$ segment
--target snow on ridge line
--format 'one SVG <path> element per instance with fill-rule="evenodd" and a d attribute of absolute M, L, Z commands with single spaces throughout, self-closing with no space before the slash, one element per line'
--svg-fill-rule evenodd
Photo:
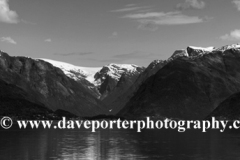
<path fill-rule="evenodd" d="M 37 58 L 39 59 L 47 62 L 52 64 L 54 66 L 59 68 L 69 77 L 75 80 L 78 80 L 79 78 L 80 77 L 71 72 L 72 71 L 78 72 L 79 73 L 87 80 L 92 83 L 94 83 L 95 79 L 94 78 L 95 73 L 97 73 L 100 69 L 101 71 L 101 67 L 85 67 L 77 66 L 64 62 L 62 62 L 54 60 L 42 58 Z"/>
<path fill-rule="evenodd" d="M 76 70 L 80 69 L 80 70 L 84 72 L 82 73 L 89 74 L 94 74 L 100 70 L 102 68 L 100 67 L 87 67 L 77 66 L 64 62 L 54 60 L 42 58 L 38 58 L 38 59 L 43 60 L 50 63 L 55 66 L 63 69 L 69 70 L 73 69 Z"/>
<path fill-rule="evenodd" d="M 119 69 L 127 69 L 129 71 L 135 71 L 137 67 L 140 67 L 134 64 L 122 64 L 110 63 L 110 64 L 103 66 L 105 67 L 109 67 L 109 68 L 113 67 L 114 68 L 119 67 Z"/>
<path fill-rule="evenodd" d="M 240 44 L 238 42 L 237 44 L 233 44 L 227 45 L 220 47 L 217 48 L 212 46 L 210 47 L 203 47 L 189 46 L 188 47 L 193 49 L 200 50 L 209 51 L 210 52 L 216 50 L 225 50 L 235 48 L 235 49 L 239 49 L 240 48 Z"/>
<path fill-rule="evenodd" d="M 190 48 L 198 50 L 212 51 L 215 49 L 216 49 L 216 48 L 212 46 L 208 47 L 199 47 L 193 46 L 189 46 L 189 48 Z"/>
<path fill-rule="evenodd" d="M 77 66 L 64 62 L 48 59 L 42 58 L 38 58 L 35 60 L 42 60 L 47 62 L 51 64 L 56 67 L 60 68 L 67 76 L 77 81 L 78 80 L 82 78 L 86 79 L 87 80 L 91 83 L 95 85 L 97 85 L 97 83 L 94 77 L 96 73 L 101 71 L 102 67 L 85 67 Z M 118 64 L 112 63 L 108 65 L 103 66 L 109 68 L 111 73 L 108 73 L 112 76 L 117 76 L 114 74 L 121 74 L 122 71 L 123 73 L 123 69 L 127 69 L 130 72 L 135 72 L 138 66 L 133 64 Z M 80 73 L 78 74 L 74 74 L 73 72 Z M 117 78 L 119 78 L 118 76 Z"/>

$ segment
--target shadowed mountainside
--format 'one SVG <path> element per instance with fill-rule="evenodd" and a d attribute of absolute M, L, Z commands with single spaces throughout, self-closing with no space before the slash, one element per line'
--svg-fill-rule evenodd
<path fill-rule="evenodd" d="M 14 85 L 10 84 L 7 83 L 1 80 L 0 81 L 0 116 L 8 116 L 14 119 L 34 119 L 32 120 L 41 119 L 53 119 L 51 120 L 57 119 L 61 119 L 62 117 L 63 116 L 69 118 L 73 118 L 77 117 L 77 116 L 66 111 L 60 110 L 55 111 L 55 112 L 47 108 L 42 105 L 31 102 L 27 99 L 29 99 L 33 98 L 29 94 L 20 88 Z"/>
<path fill-rule="evenodd" d="M 188 52 L 188 56 L 178 56 L 170 61 L 142 84 L 134 95 L 121 111 L 117 114 L 120 116 L 131 117 L 145 117 L 145 116 L 174 118 L 185 119 L 203 119 L 217 107 L 219 103 L 232 94 L 240 91 L 240 51 L 236 48 L 232 48 L 225 50 L 216 50 L 209 52 L 195 52 L 191 56 Z"/>
<path fill-rule="evenodd" d="M 140 67 L 136 65 L 130 64 L 108 64 L 110 65 L 105 65 L 101 70 L 94 75 L 96 85 L 98 89 L 101 94 L 101 98 L 100 98 L 107 106 L 109 103 L 109 101 L 114 100 L 124 91 L 128 89 L 133 83 L 135 80 L 145 69 L 144 67 Z"/>
<path fill-rule="evenodd" d="M 167 61 L 158 60 L 154 60 L 139 76 L 132 79 L 131 86 L 130 86 L 124 90 L 122 88 L 122 91 L 120 95 L 119 92 L 117 96 L 117 94 L 113 95 L 116 97 L 113 99 L 112 100 L 110 96 L 106 98 L 107 99 L 103 101 L 106 103 L 111 110 L 111 114 L 115 114 L 119 112 L 133 96 L 138 89 L 141 84 L 149 77 L 152 75 L 153 75 L 166 64 L 167 64 Z M 123 79 L 126 81 L 129 79 Z M 108 100 L 107 104 L 105 101 Z"/>
<path fill-rule="evenodd" d="M 88 92 L 83 85 L 66 76 L 63 71 L 49 63 L 42 60 L 35 60 L 30 58 L 24 57 L 11 57 L 7 54 L 3 52 L 0 52 L 0 79 L 4 81 L 9 84 L 12 84 L 20 88 L 25 92 L 29 93 L 27 100 L 34 103 L 46 106 L 48 108 L 54 111 L 59 109 L 68 111 L 79 116 L 93 116 L 106 113 L 106 110 L 102 102 L 101 102 Z"/>
<path fill-rule="evenodd" d="M 235 120 L 240 119 L 240 92 L 239 92 L 232 95 L 221 103 L 220 104 L 207 118 L 208 119 L 212 117 L 215 117 L 216 119 L 220 119 Z"/>

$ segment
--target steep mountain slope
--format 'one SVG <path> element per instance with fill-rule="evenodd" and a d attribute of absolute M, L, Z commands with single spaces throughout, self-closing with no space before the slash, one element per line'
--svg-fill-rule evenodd
<path fill-rule="evenodd" d="M 59 68 L 69 77 L 77 81 L 78 80 L 86 79 L 87 80 L 92 83 L 95 81 L 94 76 L 96 73 L 97 72 L 101 70 L 101 67 L 83 67 L 77 66 L 67 63 L 53 60 L 41 58 L 38 59 L 40 59 L 50 63 L 54 66 Z"/>
<path fill-rule="evenodd" d="M 168 62 L 166 61 L 158 60 L 154 60 L 139 76 L 135 77 L 132 81 L 132 85 L 130 86 L 126 89 L 121 91 L 121 94 L 115 95 L 115 98 L 111 98 L 111 96 L 107 97 L 106 100 L 103 101 L 107 104 L 108 104 L 110 111 L 111 109 L 111 114 L 115 114 L 119 112 L 125 105 L 130 99 L 138 89 L 141 84 L 149 77 L 154 74 L 160 69 Z M 108 100 L 108 102 L 105 101 Z M 120 86 L 119 88 L 121 88 Z"/>
<path fill-rule="evenodd" d="M 77 66 L 67 63 L 53 60 L 40 58 L 40 59 L 50 63 L 54 66 L 60 68 L 69 78 L 73 79 L 78 82 L 81 83 L 90 94 L 94 95 L 94 97 L 99 98 L 100 98 L 100 94 L 96 86 L 94 85 L 95 81 L 94 76 L 101 68 L 102 67 L 83 67 Z"/>
<path fill-rule="evenodd" d="M 111 64 L 103 66 L 102 68 L 98 67 L 93 68 L 89 67 L 84 67 L 76 66 L 63 62 L 41 58 L 41 60 L 43 60 L 50 63 L 54 66 L 59 68 L 70 78 L 82 84 L 85 88 L 91 94 L 95 97 L 99 99 L 108 106 L 109 102 L 110 101 L 115 100 L 115 97 L 118 97 L 124 91 L 128 89 L 133 83 L 140 73 L 142 73 L 145 68 L 143 67 L 138 67 L 137 65 L 123 64 Z"/>
<path fill-rule="evenodd" d="M 215 50 L 215 47 L 209 47 L 205 48 L 201 47 L 190 46 L 186 49 L 189 57 L 190 56 L 197 56 L 211 52 Z"/>
<path fill-rule="evenodd" d="M 190 46 L 186 48 L 188 49 L 176 50 L 171 57 L 167 60 L 155 60 L 151 63 L 150 64 L 144 72 L 140 74 L 140 75 L 135 81 L 129 89 L 124 92 L 114 99 L 109 98 L 107 98 L 111 100 L 107 103 L 109 107 L 113 107 L 111 109 L 111 114 L 115 114 L 119 112 L 133 96 L 134 94 L 138 89 L 141 84 L 148 78 L 153 75 L 164 66 L 171 61 L 179 57 L 186 56 L 184 57 L 193 56 L 199 54 L 204 54 L 214 50 L 214 47 L 209 47 L 207 48 Z"/>
<path fill-rule="evenodd" d="M 14 119 L 35 119 L 33 120 L 40 119 L 61 119 L 63 115 L 65 117 L 72 118 L 77 117 L 69 112 L 57 110 L 56 113 L 42 105 L 31 102 L 27 99 L 32 99 L 32 95 L 31 95 L 15 85 L 9 84 L 1 80 L 0 81 L 0 117 L 4 116 L 8 116 Z"/>
<path fill-rule="evenodd" d="M 42 60 L 35 60 L 30 58 L 24 57 L 11 57 L 6 53 L 0 51 L 0 79 L 10 84 L 14 84 L 23 90 L 31 95 L 31 96 L 28 100 L 35 103 L 42 104 L 48 108 L 54 111 L 58 109 L 66 110 L 79 116 L 93 116 L 105 113 L 105 108 L 104 110 L 103 104 L 90 94 L 81 83 L 79 83 L 68 77 L 60 69 L 55 67 L 51 64 Z"/>
<path fill-rule="evenodd" d="M 97 86 L 99 91 L 101 94 L 101 100 L 103 100 L 107 97 L 111 97 L 111 99 L 114 99 L 115 96 L 117 96 L 122 93 L 122 90 L 126 90 L 129 86 L 131 86 L 134 81 L 139 75 L 139 74 L 143 72 L 145 68 L 143 67 L 138 67 L 137 65 L 129 64 L 108 64 L 110 65 L 103 66 L 103 68 L 98 72 L 94 75 L 96 86 Z M 105 100 L 105 103 L 109 102 L 107 101 L 109 100 Z"/>
<path fill-rule="evenodd" d="M 164 117 L 186 119 L 200 119 L 204 118 L 217 107 L 220 102 L 232 94 L 240 91 L 240 51 L 237 45 L 234 47 L 229 47 L 225 50 L 210 48 L 205 49 L 201 47 L 201 51 L 192 47 L 187 47 L 187 54 L 180 52 L 181 56 L 176 56 L 176 58 L 172 58 L 155 74 L 147 79 L 139 88 L 131 99 L 119 113 L 120 116 L 133 117 L 143 117 L 147 116 L 158 117 Z"/>
<path fill-rule="evenodd" d="M 214 118 L 219 119 L 236 120 L 239 120 L 240 118 L 240 92 L 239 92 L 232 95 L 221 103 L 220 104 L 207 118 L 208 119 L 212 117 L 216 117 Z"/>

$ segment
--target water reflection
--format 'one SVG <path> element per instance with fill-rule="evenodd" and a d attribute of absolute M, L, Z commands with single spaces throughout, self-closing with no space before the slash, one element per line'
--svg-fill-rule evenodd
<path fill-rule="evenodd" d="M 240 159 L 240 136 L 239 131 L 228 131 L 224 133 L 220 133 L 219 131 L 210 131 L 206 133 L 202 133 L 196 130 L 187 131 L 186 133 L 178 133 L 177 131 L 169 130 L 145 130 L 141 133 L 138 133 L 134 130 L 120 130 L 116 129 L 110 130 L 98 130 L 97 132 L 93 133 L 87 130 L 45 130 L 41 129 L 35 130 L 20 130 L 15 128 L 10 130 L 0 130 L 0 160 L 15 160 L 44 160 L 48 159 L 71 160 L 118 160 L 127 159 L 131 160 L 148 159 L 174 160 L 178 159 L 191 160 L 225 160 L 232 159 L 230 160 Z"/>

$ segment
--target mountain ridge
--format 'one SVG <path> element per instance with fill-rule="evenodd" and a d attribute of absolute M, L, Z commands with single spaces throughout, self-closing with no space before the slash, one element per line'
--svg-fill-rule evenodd
<path fill-rule="evenodd" d="M 105 113 L 104 105 L 90 94 L 85 88 L 82 84 L 76 82 L 70 78 L 65 75 L 62 70 L 56 67 L 49 63 L 42 60 L 38 60 L 26 57 L 13 56 L 13 58 L 4 52 L 0 52 L 0 79 L 10 84 L 13 84 L 27 92 L 31 94 L 30 101 L 38 104 L 40 103 L 54 111 L 60 109 L 68 111 L 79 116 L 93 116 Z"/>
<path fill-rule="evenodd" d="M 190 119 L 188 118 L 200 118 L 216 108 L 220 102 L 232 94 L 236 92 L 240 91 L 240 45 L 236 44 L 223 46 L 219 48 L 211 47 L 199 47 L 189 46 L 185 49 L 177 50 L 166 60 L 155 60 L 151 62 L 147 68 L 131 64 L 119 64 L 111 63 L 100 68 L 82 67 L 63 62 L 46 59 L 33 59 L 26 57 L 10 56 L 4 52 L 0 51 L 0 80 L 3 80 L 10 84 L 13 84 L 32 94 L 26 98 L 32 102 L 46 106 L 52 110 L 63 109 L 79 115 L 89 117 L 101 114 L 117 114 L 121 116 L 132 117 L 146 116 Z M 199 104 L 193 105 L 197 102 Z"/>
<path fill-rule="evenodd" d="M 221 101 L 230 95 L 240 90 L 240 77 L 238 73 L 240 72 L 240 54 L 239 45 L 226 46 L 227 50 L 215 49 L 211 52 L 196 52 L 193 49 L 194 54 L 190 54 L 190 56 L 184 56 L 170 57 L 164 65 L 154 74 L 145 80 L 123 108 L 118 114 L 119 116 L 134 117 L 142 117 L 146 116 L 161 117 L 188 119 L 203 119 L 213 110 L 214 110 Z"/>

